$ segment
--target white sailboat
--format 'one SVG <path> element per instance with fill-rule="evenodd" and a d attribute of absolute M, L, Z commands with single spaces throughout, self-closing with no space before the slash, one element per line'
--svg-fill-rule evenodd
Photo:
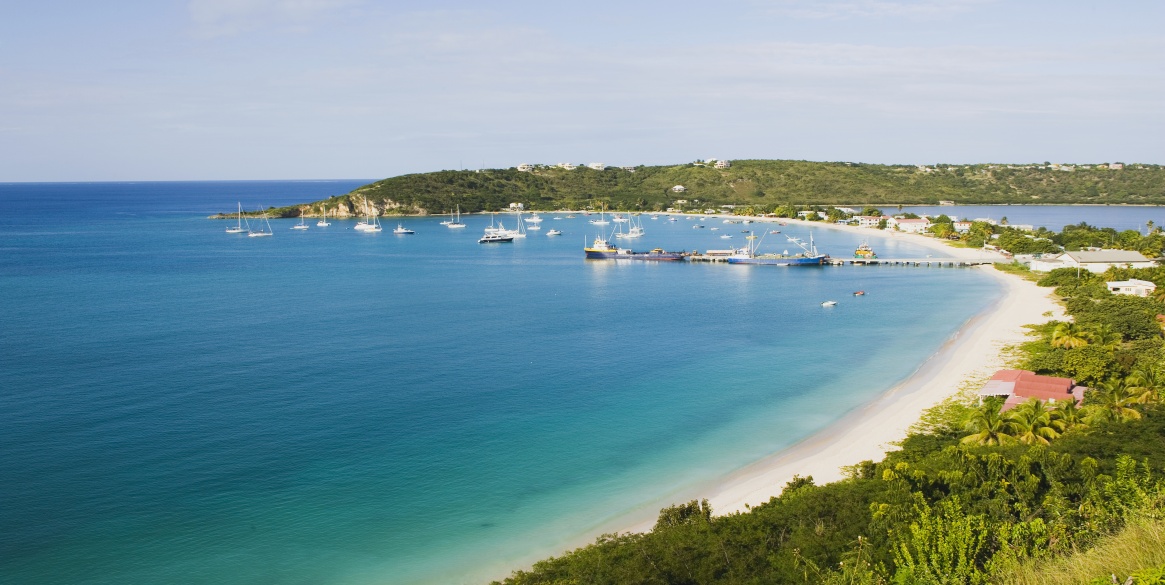
<path fill-rule="evenodd" d="M 248 221 L 248 237 L 266 237 L 274 235 L 269 224 L 267 213 L 263 212 L 261 216 L 265 223 L 265 231 L 262 229 L 251 229 Z"/>
<path fill-rule="evenodd" d="M 382 229 L 377 215 L 374 215 L 365 201 L 365 213 L 366 219 L 357 223 L 354 227 L 354 230 L 366 232 L 380 232 Z"/>
<path fill-rule="evenodd" d="M 600 213 L 600 219 L 596 220 L 590 220 L 590 223 L 594 225 L 609 225 L 610 222 L 605 219 L 605 204 Z"/>
<path fill-rule="evenodd" d="M 232 227 L 226 227 L 226 233 L 239 233 L 246 232 L 250 230 L 250 224 L 247 225 L 247 227 L 242 227 L 242 203 L 239 203 L 239 225 Z"/>
<path fill-rule="evenodd" d="M 304 222 L 304 214 L 301 208 L 301 213 L 300 220 L 299 224 L 295 225 L 290 229 L 297 230 L 307 230 L 310 228 Z"/>
<path fill-rule="evenodd" d="M 458 204 L 455 219 L 445 224 L 449 228 L 465 228 L 466 224 L 462 223 L 460 217 L 460 213 L 459 206 Z"/>
<path fill-rule="evenodd" d="M 322 208 L 323 215 L 316 225 L 319 227 L 327 227 L 331 225 L 327 220 L 326 206 L 325 208 Z"/>

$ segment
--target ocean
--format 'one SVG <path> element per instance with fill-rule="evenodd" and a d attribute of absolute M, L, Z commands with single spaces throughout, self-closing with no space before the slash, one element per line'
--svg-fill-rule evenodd
<path fill-rule="evenodd" d="M 945 268 L 784 268 L 712 264 L 586 262 L 581 247 L 597 230 L 583 218 L 555 220 L 544 212 L 543 230 L 511 244 L 477 244 L 490 216 L 465 216 L 466 230 L 449 230 L 435 218 L 402 218 L 417 234 L 397 237 L 393 218 L 378 235 L 355 232 L 350 220 L 293 232 L 294 219 L 274 220 L 270 239 L 225 234 L 228 222 L 207 220 L 210 213 L 310 201 L 346 192 L 367 181 L 0 184 L 0 486 L 0 576 L 12 583 L 299 583 L 376 584 L 480 583 L 657 512 L 659 508 L 706 495 L 715 481 L 828 425 L 911 374 L 967 321 L 1000 297 L 993 279 L 974 270 Z M 669 222 L 642 217 L 647 234 L 633 247 L 702 250 L 742 245 L 745 226 L 710 220 Z M 822 251 L 848 257 L 860 241 L 852 234 L 819 229 L 812 233 Z M 923 256 L 929 251 L 901 242 L 870 241 L 883 257 Z M 810 236 L 800 225 L 767 235 L 762 250 L 791 249 L 784 236 Z"/>

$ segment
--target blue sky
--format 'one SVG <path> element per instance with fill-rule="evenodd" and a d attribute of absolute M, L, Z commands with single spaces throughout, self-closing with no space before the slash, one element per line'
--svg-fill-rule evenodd
<path fill-rule="evenodd" d="M 376 178 L 441 169 L 513 166 L 520 163 L 668 164 L 703 158 L 771 158 L 920 164 L 942 162 L 1165 162 L 1165 2 L 1008 2 L 988 0 L 732 0 L 716 3 L 595 1 L 590 3 L 322 0 L 58 1 L 0 2 L 0 181 Z"/>

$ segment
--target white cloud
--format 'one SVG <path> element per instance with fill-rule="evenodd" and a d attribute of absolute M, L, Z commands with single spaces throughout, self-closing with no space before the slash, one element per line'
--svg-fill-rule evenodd
<path fill-rule="evenodd" d="M 361 4 L 364 0 L 189 0 L 188 10 L 196 36 L 227 36 L 266 26 L 303 26 L 322 16 Z"/>

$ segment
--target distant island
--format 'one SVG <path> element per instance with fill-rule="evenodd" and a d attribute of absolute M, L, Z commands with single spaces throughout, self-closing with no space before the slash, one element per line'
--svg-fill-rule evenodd
<path fill-rule="evenodd" d="M 330 218 L 366 215 L 425 215 L 447 213 L 459 206 L 466 213 L 508 210 L 514 202 L 529 210 L 602 208 L 621 211 L 703 210 L 732 204 L 739 213 L 772 213 L 777 207 L 798 208 L 833 205 L 1020 204 L 1165 204 L 1165 166 L 1139 163 L 1057 164 L 1053 163 L 897 165 L 781 160 L 710 160 L 663 166 L 610 167 L 600 164 L 519 165 L 508 169 L 446 170 L 387 178 L 325 200 L 269 209 L 265 212 L 272 217 L 321 216 L 325 210 Z M 226 212 L 212 218 L 234 217 L 236 213 Z"/>

